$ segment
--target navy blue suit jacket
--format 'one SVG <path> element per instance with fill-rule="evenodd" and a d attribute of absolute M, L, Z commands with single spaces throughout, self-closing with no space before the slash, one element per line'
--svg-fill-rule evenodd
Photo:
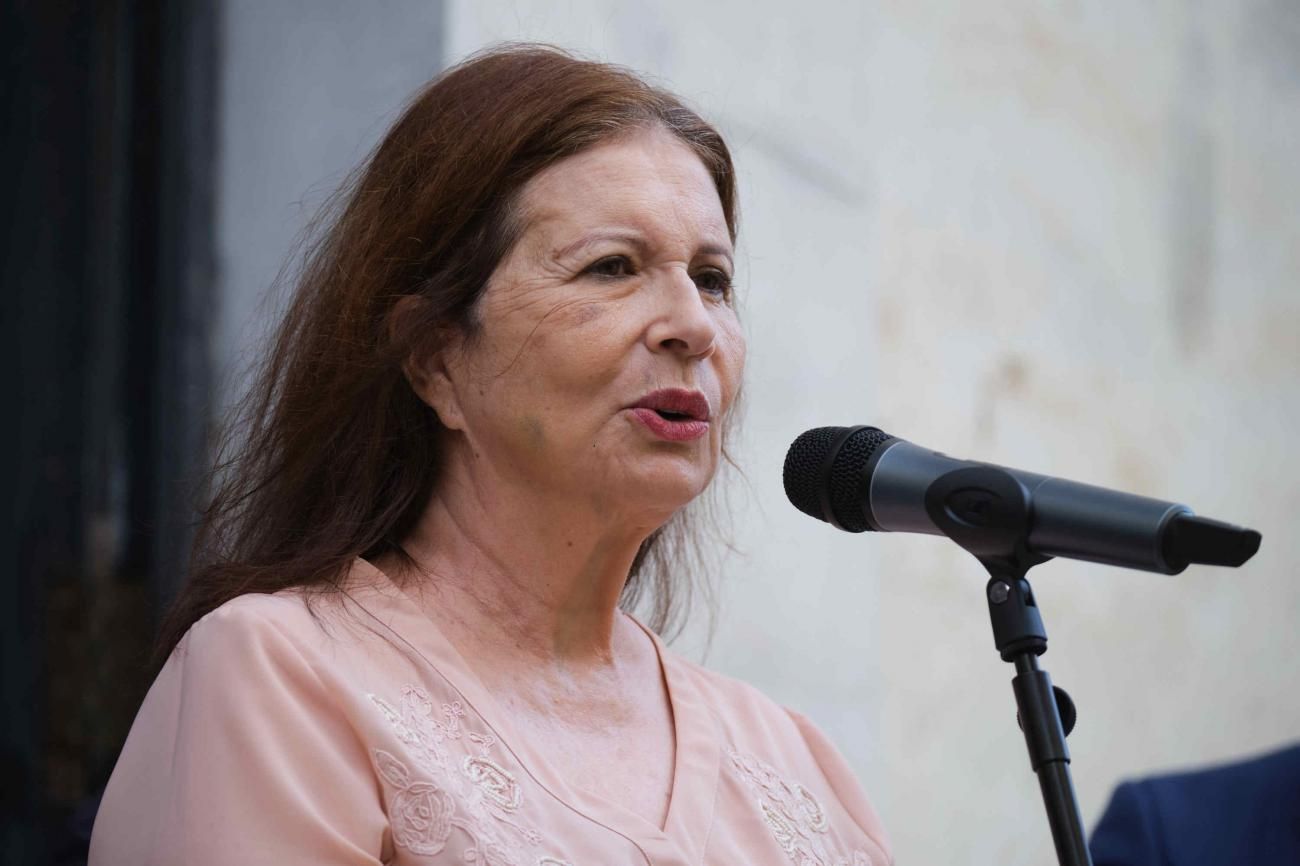
<path fill-rule="evenodd" d="M 1300 866 L 1300 745 L 1247 761 L 1191 772 L 1159 776 L 1120 784 L 1092 835 L 1090 847 L 1095 866 L 1274 866 Z"/>

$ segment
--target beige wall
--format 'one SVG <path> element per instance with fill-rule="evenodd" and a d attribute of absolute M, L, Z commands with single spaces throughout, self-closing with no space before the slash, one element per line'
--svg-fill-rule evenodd
<path fill-rule="evenodd" d="M 1044 666 L 1076 697 L 1082 716 L 1071 743 L 1084 815 L 1090 826 L 1121 777 L 1239 755 L 1300 738 L 1300 545 L 1289 523 L 1300 507 L 1295 435 L 1300 416 L 1300 7 L 1285 2 L 1128 4 L 808 3 L 472 3 L 449 5 L 449 59 L 502 39 L 544 39 L 645 71 L 691 99 L 729 135 L 741 167 L 743 198 L 743 305 L 751 344 L 747 426 L 739 453 L 749 479 L 730 486 L 740 553 L 727 560 L 720 620 L 708 661 L 813 714 L 849 754 L 891 828 L 900 862 L 1032 864 L 1053 859 L 1037 792 L 1014 721 L 1008 669 L 993 652 L 978 566 L 946 542 L 922 537 L 849 537 L 801 516 L 785 503 L 778 474 L 786 445 L 804 428 L 831 423 L 871 423 L 935 448 L 1187 502 L 1205 514 L 1255 525 L 1266 539 L 1256 560 L 1239 573 L 1198 568 L 1173 578 L 1058 561 L 1039 569 L 1035 583 L 1052 642 Z M 699 632 L 682 645 L 699 654 Z"/>
<path fill-rule="evenodd" d="M 1262 552 L 1243 572 L 1195 568 L 1175 579 L 1063 562 L 1042 567 L 1035 582 L 1052 640 L 1045 664 L 1081 705 L 1081 721 L 1071 741 L 1082 805 L 1090 825 L 1120 776 L 1239 755 L 1300 737 L 1300 589 L 1296 535 L 1289 522 L 1300 503 L 1294 436 L 1300 416 L 1300 209 L 1300 6 L 1180 3 L 1144 13 L 1118 2 L 1049 14 L 1026 2 L 986 16 L 957 3 L 940 13 L 902 4 L 873 42 L 873 173 L 879 180 L 877 230 L 867 289 L 874 307 L 878 417 L 937 446 L 1186 502 L 1206 514 L 1248 523 L 1264 533 Z M 1003 819 L 1020 809 L 1037 822 L 1039 814 L 1004 698 L 1006 673 L 993 661 L 987 627 L 978 615 L 978 572 L 950 547 L 889 538 L 880 544 L 882 681 L 885 784 L 892 827 L 914 862 L 948 862 L 973 847 L 967 862 L 1048 863 L 1051 852 L 1042 836 L 1017 835 Z M 922 612 L 943 625 L 940 638 L 906 655 L 897 650 Z M 922 796 L 947 766 L 964 779 L 938 798 Z M 910 687 L 904 664 L 930 673 Z M 935 839 L 936 820 L 956 832 Z"/>

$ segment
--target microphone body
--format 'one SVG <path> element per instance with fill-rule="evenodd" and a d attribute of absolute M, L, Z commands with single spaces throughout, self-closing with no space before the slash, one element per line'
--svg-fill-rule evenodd
<path fill-rule="evenodd" d="M 1046 556 L 1069 558 L 1172 574 L 1171 564 L 1165 561 L 1159 541 L 1163 529 L 1175 515 L 1192 513 L 1186 506 L 1007 467 L 998 467 L 1016 479 L 1026 491 L 1033 512 L 1027 546 L 1035 553 Z M 948 472 L 983 464 L 955 459 L 896 438 L 883 447 L 869 473 L 864 501 L 866 520 L 878 531 L 944 534 L 926 512 L 926 493 L 931 483 Z"/>
<path fill-rule="evenodd" d="M 994 464 L 956 459 L 895 437 L 875 427 L 817 428 L 799 436 L 787 454 L 784 477 L 787 495 L 800 510 L 848 531 L 883 531 L 946 535 L 931 517 L 930 507 L 944 507 L 949 515 L 978 530 L 983 511 L 995 505 L 996 494 L 984 488 L 967 487 L 945 492 L 943 502 L 935 503 L 932 485 L 951 472 Z M 1189 563 L 1240 565 L 1252 556 L 1260 544 L 1260 533 L 1195 516 L 1187 506 L 1007 467 L 994 466 L 1020 484 L 1031 514 L 1027 543 L 1030 552 L 1049 557 L 1062 557 L 1169 574 L 1181 572 Z"/>

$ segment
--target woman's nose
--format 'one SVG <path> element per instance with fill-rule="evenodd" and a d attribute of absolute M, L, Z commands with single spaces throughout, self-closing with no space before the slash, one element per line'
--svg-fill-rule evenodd
<path fill-rule="evenodd" d="M 663 275 L 660 290 L 656 295 L 655 317 L 647 332 L 647 340 L 652 351 L 667 351 L 689 357 L 706 357 L 713 352 L 718 335 L 717 325 L 705 299 L 691 277 L 683 271 L 675 269 L 670 274 Z"/>

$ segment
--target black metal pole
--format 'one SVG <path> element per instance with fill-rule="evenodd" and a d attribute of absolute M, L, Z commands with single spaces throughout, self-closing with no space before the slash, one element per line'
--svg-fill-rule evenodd
<path fill-rule="evenodd" d="M 1057 694 L 1046 671 L 1039 669 L 1034 652 L 1022 652 L 1015 657 L 1014 662 L 1018 673 L 1013 682 L 1020 719 L 1033 769 L 1037 775 L 1058 860 L 1064 866 L 1093 866 L 1071 776 L 1065 726 L 1062 722 Z"/>
<path fill-rule="evenodd" d="M 1031 563 L 1024 561 L 1014 565 L 1004 561 L 983 560 L 991 575 L 985 590 L 996 646 L 1003 660 L 1015 665 L 1017 673 L 1012 682 L 1020 722 L 1033 770 L 1038 778 L 1058 861 L 1063 866 L 1092 866 L 1069 768 L 1070 756 L 1065 737 L 1074 722 L 1073 705 L 1063 691 L 1054 687 L 1047 672 L 1038 667 L 1037 656 L 1047 651 L 1047 637 L 1032 588 L 1024 575 Z M 1062 720 L 1062 705 L 1068 708 L 1069 719 Z"/>

